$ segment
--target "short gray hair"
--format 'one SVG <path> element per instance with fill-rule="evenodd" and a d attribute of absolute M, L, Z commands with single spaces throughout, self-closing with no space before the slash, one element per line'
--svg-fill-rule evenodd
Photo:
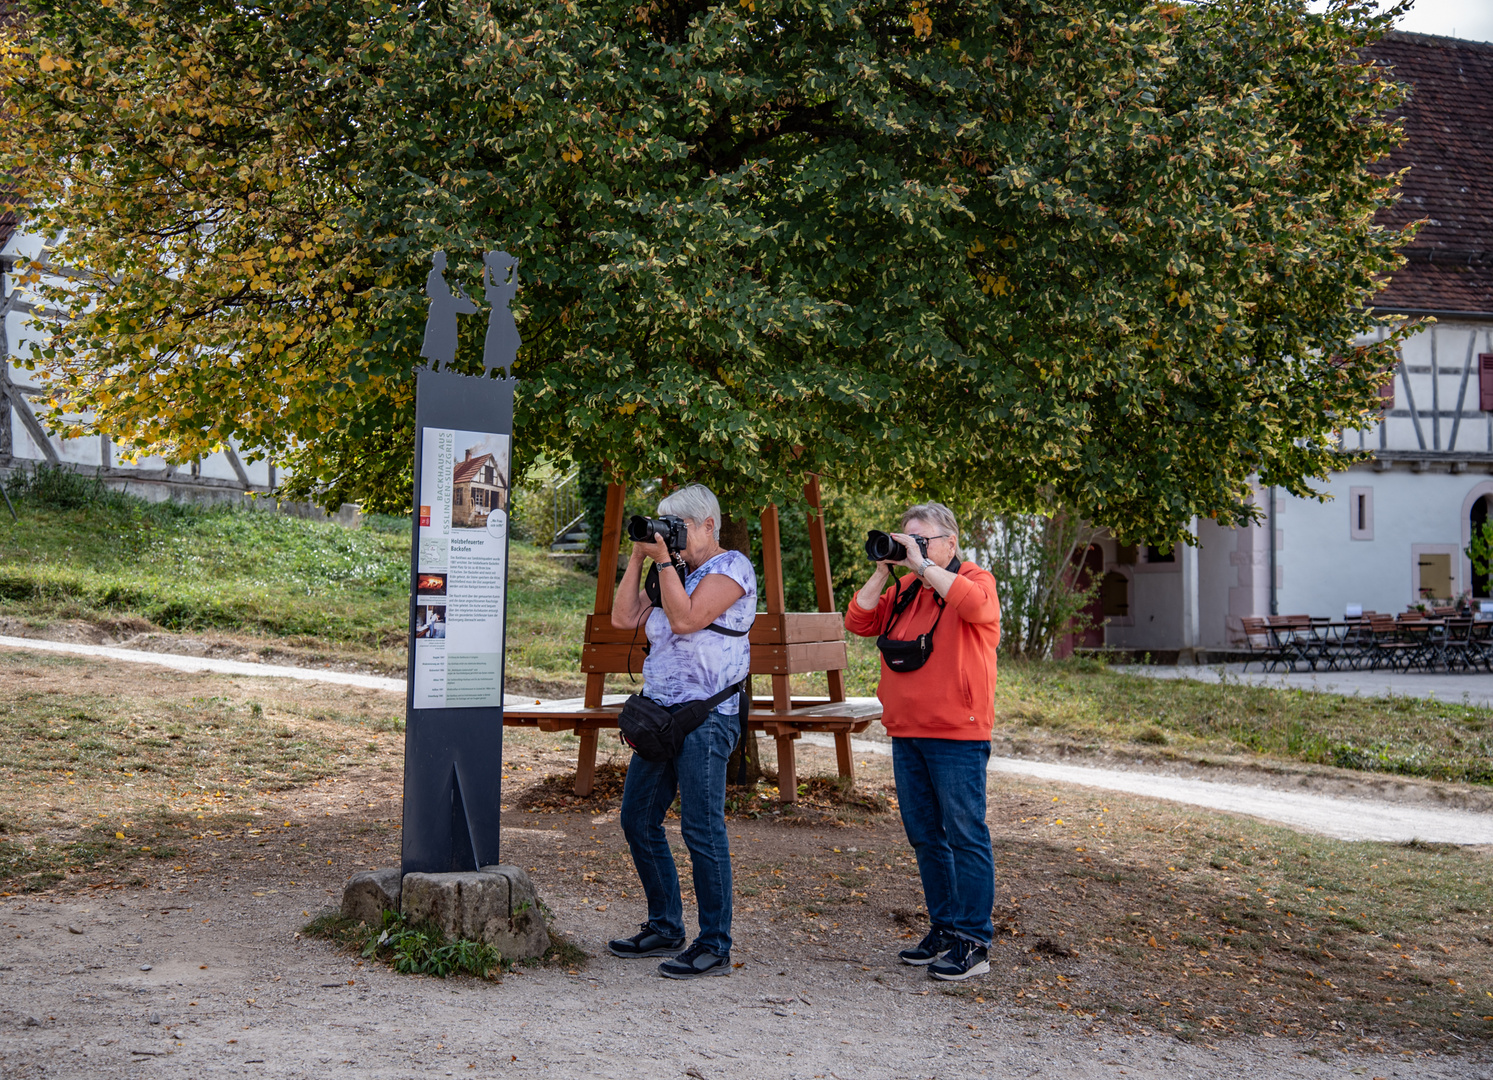
<path fill-rule="evenodd" d="M 719 542 L 722 524 L 722 516 L 718 500 L 710 489 L 700 484 L 691 484 L 673 492 L 660 501 L 657 512 L 661 515 L 672 515 L 694 521 L 702 526 L 708 520 L 713 521 L 713 534 Z"/>
<path fill-rule="evenodd" d="M 913 505 L 903 512 L 901 519 L 901 530 L 905 532 L 910 521 L 917 519 L 937 525 L 941 530 L 952 535 L 955 540 L 955 555 L 962 558 L 958 543 L 959 530 L 955 516 L 950 508 L 940 502 L 926 502 Z"/>

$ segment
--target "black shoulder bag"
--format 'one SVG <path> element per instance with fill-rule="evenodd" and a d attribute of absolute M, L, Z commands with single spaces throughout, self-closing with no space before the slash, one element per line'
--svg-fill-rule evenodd
<path fill-rule="evenodd" d="M 746 694 L 744 681 L 726 688 L 708 699 L 687 702 L 672 706 L 664 706 L 642 695 L 632 694 L 624 704 L 618 718 L 622 739 L 645 760 L 658 763 L 671 760 L 678 755 L 687 736 L 701 725 L 710 711 L 733 695 Z"/>
<path fill-rule="evenodd" d="M 940 596 L 935 597 L 939 612 L 934 625 L 928 632 L 910 640 L 893 639 L 890 634 L 897 619 L 912 603 L 923 586 L 923 582 L 920 577 L 905 593 L 900 593 L 894 604 L 886 629 L 878 638 L 876 644 L 890 670 L 896 672 L 908 672 L 917 670 L 925 664 L 933 652 L 933 634 L 936 630 L 946 607 L 946 600 Z"/>

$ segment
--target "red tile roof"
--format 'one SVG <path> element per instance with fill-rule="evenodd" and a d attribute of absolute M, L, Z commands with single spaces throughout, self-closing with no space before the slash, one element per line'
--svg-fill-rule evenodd
<path fill-rule="evenodd" d="M 1412 89 L 1402 110 L 1407 140 L 1382 165 L 1394 171 L 1410 165 L 1398 204 L 1379 213 L 1378 223 L 1395 229 L 1416 220 L 1427 219 L 1416 238 L 1404 251 L 1408 261 L 1374 302 L 1380 311 L 1493 313 L 1493 44 L 1395 32 L 1368 48 L 1367 53 Z"/>
<path fill-rule="evenodd" d="M 494 457 L 490 452 L 475 458 L 457 463 L 453 475 L 453 483 L 459 484 L 473 479 L 484 464 L 495 464 Z"/>

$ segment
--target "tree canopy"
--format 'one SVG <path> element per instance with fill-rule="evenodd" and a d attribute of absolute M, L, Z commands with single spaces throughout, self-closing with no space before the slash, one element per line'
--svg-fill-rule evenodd
<path fill-rule="evenodd" d="M 97 6 L 26 0 L 27 19 L 8 34 L 0 90 L 15 121 L 1 138 L 31 220 L 54 239 L 50 258 L 79 272 L 65 286 L 75 312 L 38 361 L 65 407 L 122 443 L 190 458 L 233 436 L 253 451 L 293 456 L 302 482 L 403 509 L 429 253 L 447 250 L 451 280 L 478 281 L 481 252 L 500 246 L 520 258 L 517 450 L 611 463 L 618 475 L 687 477 L 711 484 L 736 511 L 795 498 L 805 473 L 939 493 L 977 489 L 1014 508 L 1062 503 L 1132 539 L 1179 539 L 1195 515 L 1240 522 L 1250 514 L 1251 478 L 1301 494 L 1340 463 L 1333 432 L 1370 418 L 1395 344 L 1353 346 L 1376 322 L 1366 306 L 1405 238 L 1372 224 L 1394 181 L 1369 168 L 1398 138 L 1385 116 L 1401 92 L 1358 54 L 1389 22 L 1366 0 L 1313 15 L 1297 0 L 1110 6 L 1096 0 L 756 0 L 388 3 L 384 0 L 102 0 Z M 483 320 L 471 318 L 459 356 L 475 371 Z"/>

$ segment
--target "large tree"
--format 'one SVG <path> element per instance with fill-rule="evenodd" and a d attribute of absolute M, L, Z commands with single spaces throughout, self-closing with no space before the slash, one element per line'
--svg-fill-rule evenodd
<path fill-rule="evenodd" d="M 1234 522 L 1248 515 L 1251 477 L 1300 493 L 1338 464 L 1332 432 L 1368 416 L 1394 345 L 1352 347 L 1374 323 L 1365 306 L 1403 239 L 1371 224 L 1392 183 L 1369 170 L 1397 138 L 1382 116 L 1399 95 L 1357 52 L 1388 24 L 1365 2 L 1313 14 L 1291 0 L 1109 7 L 1095 0 L 590 2 L 550 3 L 115 0 L 98 7 L 35 0 L 2 69 L 5 103 L 21 120 L 6 137 L 33 219 L 57 237 L 54 258 L 87 272 L 67 286 L 93 305 L 60 331 L 44 362 L 65 404 L 117 438 L 190 456 L 231 435 L 270 453 L 299 445 L 301 477 L 401 505 L 429 252 L 447 249 L 455 278 L 476 282 L 481 251 L 501 245 L 521 259 L 518 446 L 613 464 L 620 474 L 703 478 L 739 509 L 793 496 L 805 472 L 937 492 L 981 490 L 1014 507 L 1062 501 L 1131 538 L 1176 539 L 1197 514 Z M 473 364 L 483 328 L 470 319 L 463 350 Z"/>

